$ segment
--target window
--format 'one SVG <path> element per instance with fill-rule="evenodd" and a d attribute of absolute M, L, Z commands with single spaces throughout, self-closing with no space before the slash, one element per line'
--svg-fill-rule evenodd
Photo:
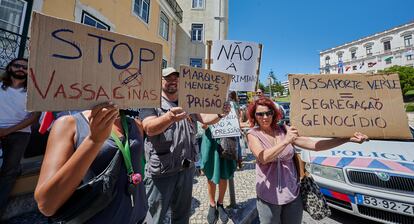
<path fill-rule="evenodd" d="M 342 61 L 343 57 L 343 54 L 341 53 L 339 54 L 338 55 L 338 61 Z"/>
<path fill-rule="evenodd" d="M 406 59 L 409 60 L 413 60 L 413 58 L 411 54 L 410 55 L 406 55 Z"/>
<path fill-rule="evenodd" d="M 144 22 L 148 23 L 149 19 L 149 18 L 150 0 L 134 0 L 134 8 L 133 10 L 135 14 L 141 18 Z"/>
<path fill-rule="evenodd" d="M 163 59 L 162 60 L 162 69 L 167 68 L 168 65 L 167 60 Z"/>
<path fill-rule="evenodd" d="M 192 24 L 191 34 L 192 36 L 192 41 L 197 41 L 201 42 L 203 39 L 203 24 Z"/>
<path fill-rule="evenodd" d="M 202 59 L 200 58 L 190 58 L 190 66 L 193 67 L 202 68 Z"/>
<path fill-rule="evenodd" d="M 81 23 L 100 29 L 107 30 L 109 31 L 110 30 L 110 26 L 109 26 L 91 15 L 85 11 L 82 11 L 82 18 Z"/>
<path fill-rule="evenodd" d="M 351 52 L 351 59 L 356 59 L 356 50 L 352 51 Z"/>
<path fill-rule="evenodd" d="M 325 64 L 327 65 L 331 64 L 328 62 L 330 62 L 330 58 L 331 57 L 327 56 L 325 58 Z"/>
<path fill-rule="evenodd" d="M 390 51 L 391 49 L 391 45 L 390 41 L 385 41 L 384 43 L 383 41 L 384 47 L 384 51 Z"/>
<path fill-rule="evenodd" d="M 372 54 L 372 46 L 367 46 L 366 48 L 366 52 L 367 56 L 373 55 Z"/>
<path fill-rule="evenodd" d="M 383 60 L 387 63 L 385 64 L 391 64 L 392 62 L 392 57 L 393 56 L 389 57 Z"/>
<path fill-rule="evenodd" d="M 168 40 L 169 28 L 169 20 L 165 13 L 161 12 L 160 17 L 159 31 L 159 35 L 165 39 L 166 40 Z"/>
<path fill-rule="evenodd" d="M 197 9 L 204 8 L 204 0 L 192 0 L 192 7 L 193 9 Z"/>
<path fill-rule="evenodd" d="M 21 34 L 21 33 L 23 29 L 24 18 L 26 11 L 26 7 L 27 3 L 26 1 L 18 0 L 0 0 L 0 28 L 6 29 L 6 30 Z"/>
<path fill-rule="evenodd" d="M 411 40 L 412 42 L 412 35 L 406 35 L 408 36 L 404 36 L 404 41 L 405 47 L 411 46 L 412 45 Z"/>

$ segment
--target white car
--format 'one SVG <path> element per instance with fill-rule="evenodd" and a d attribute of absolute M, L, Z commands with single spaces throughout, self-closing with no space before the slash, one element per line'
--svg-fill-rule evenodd
<path fill-rule="evenodd" d="M 331 207 L 345 212 L 351 214 L 375 221 L 386 223 L 395 223 L 414 224 L 414 141 L 378 140 L 371 140 L 362 144 L 348 143 L 327 151 L 315 152 L 306 150 L 302 150 L 302 158 L 307 164 L 307 168 L 311 173 Z M 412 133 L 414 129 L 410 128 Z"/>

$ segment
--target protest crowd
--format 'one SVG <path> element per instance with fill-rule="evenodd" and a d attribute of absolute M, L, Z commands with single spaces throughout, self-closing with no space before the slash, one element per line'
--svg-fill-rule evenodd
<path fill-rule="evenodd" d="M 31 198 L 39 215 L 48 223 L 169 223 L 186 224 L 190 222 L 193 189 L 195 174 L 207 178 L 208 210 L 204 220 L 210 224 L 230 222 L 229 212 L 224 205 L 225 192 L 232 187 L 235 172 L 243 168 L 243 146 L 247 145 L 255 159 L 256 179 L 249 180 L 256 185 L 256 206 L 260 223 L 301 223 L 304 210 L 319 219 L 330 215 L 324 198 L 324 207 L 305 200 L 307 195 L 318 189 L 306 187 L 313 184 L 312 178 L 306 175 L 300 156 L 295 151 L 295 147 L 315 151 L 327 150 L 349 142 L 362 143 L 369 139 L 366 135 L 353 130 L 341 138 L 313 139 L 301 135 L 297 127 L 287 125 L 282 107 L 264 95 L 264 89 L 257 88 L 261 50 L 261 44 L 249 42 L 213 42 L 213 50 L 208 50 L 215 62 L 207 64 L 206 69 L 181 65 L 179 69 L 168 67 L 162 68 L 162 45 L 111 32 L 104 32 L 78 24 L 34 13 L 31 28 L 41 34 L 32 36 L 30 58 L 17 58 L 10 61 L 0 79 L 0 146 L 2 153 L 0 177 L 0 217 L 8 217 L 13 209 L 7 209 L 13 189 L 22 171 L 21 160 L 25 155 L 42 156 L 41 166 Z M 239 105 L 238 91 L 256 92 L 247 105 Z M 58 47 L 49 49 L 40 45 L 52 41 Z M 92 48 L 89 41 L 98 39 L 98 49 Z M 71 27 L 75 30 L 57 28 L 52 25 Z M 245 70 L 243 75 L 237 74 L 237 67 Z M 77 35 L 65 36 L 61 33 L 73 33 Z M 135 58 L 133 52 L 140 52 Z M 73 56 L 74 50 L 80 54 Z"/>
<path fill-rule="evenodd" d="M 368 137 L 358 132 L 348 139 L 338 138 L 316 141 L 300 136 L 296 128 L 287 126 L 281 123 L 283 112 L 273 101 L 263 96 L 262 90 L 258 89 L 255 99 L 244 109 L 239 106 L 236 91 L 229 92 L 229 100 L 218 114 L 188 113 L 178 103 L 178 85 L 180 72 L 171 67 L 162 70 L 161 107 L 140 109 L 139 113 L 121 109 L 115 104 L 111 102 L 100 104 L 88 110 L 75 111 L 43 112 L 41 120 L 38 112 L 26 113 L 27 59 L 18 58 L 10 62 L 1 80 L 0 99 L 0 137 L 3 159 L 1 170 L 0 207 L 3 213 L 7 202 L 8 196 L 19 173 L 21 160 L 30 138 L 30 132 L 40 132 L 44 133 L 48 138 L 39 178 L 34 195 L 39 211 L 48 218 L 49 222 L 100 223 L 163 223 L 167 218 L 173 223 L 189 223 L 194 174 L 200 173 L 208 179 L 208 195 L 210 207 L 206 219 L 207 223 L 228 222 L 229 217 L 223 205 L 223 201 L 229 179 L 232 179 L 237 168 L 242 168 L 240 137 L 229 137 L 213 138 L 213 126 L 234 111 L 240 127 L 250 129 L 247 133 L 248 144 L 257 161 L 256 170 L 257 206 L 260 223 L 301 223 L 303 209 L 298 186 L 300 174 L 294 163 L 294 145 L 311 150 L 325 150 L 342 144 L 349 141 L 361 143 Z M 218 184 L 218 198 L 215 197 Z M 133 118 L 130 114 L 138 115 Z M 270 181 L 271 187 L 266 186 Z"/>

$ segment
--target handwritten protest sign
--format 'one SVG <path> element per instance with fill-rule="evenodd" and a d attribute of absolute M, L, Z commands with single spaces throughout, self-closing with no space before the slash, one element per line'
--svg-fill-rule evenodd
<path fill-rule="evenodd" d="M 230 113 L 219 121 L 219 122 L 215 124 L 210 126 L 211 133 L 213 138 L 233 137 L 237 137 L 241 135 L 239 121 L 235 110 L 233 105 L 231 109 Z"/>
<path fill-rule="evenodd" d="M 404 110 L 400 84 L 398 74 L 386 75 L 358 74 L 351 74 L 349 75 L 289 75 L 289 79 L 291 98 L 291 113 L 290 117 L 292 125 L 298 128 L 300 135 L 305 136 L 340 137 L 351 137 L 355 131 L 362 132 L 371 138 L 384 139 L 410 139 L 411 136 L 408 125 L 407 116 Z"/>
<path fill-rule="evenodd" d="M 223 107 L 227 97 L 228 88 L 230 84 L 231 78 L 229 74 L 209 70 L 185 66 L 181 65 L 180 70 L 178 101 L 180 106 L 186 111 L 190 113 L 213 113 L 211 114 L 223 113 Z"/>
<path fill-rule="evenodd" d="M 215 40 L 217 41 L 212 41 L 211 58 L 210 62 L 211 70 L 219 71 L 231 74 L 233 75 L 230 90 L 239 91 L 255 91 L 256 82 L 257 80 L 261 54 L 261 48 L 258 43 L 227 40 Z"/>
<path fill-rule="evenodd" d="M 88 109 L 97 104 L 111 100 L 121 108 L 154 107 L 160 107 L 161 81 L 161 71 L 162 49 L 161 45 L 110 32 L 94 28 L 80 24 L 47 16 L 37 13 L 33 13 L 31 35 L 31 42 L 29 64 L 28 97 L 27 108 L 31 111 L 46 111 Z"/>

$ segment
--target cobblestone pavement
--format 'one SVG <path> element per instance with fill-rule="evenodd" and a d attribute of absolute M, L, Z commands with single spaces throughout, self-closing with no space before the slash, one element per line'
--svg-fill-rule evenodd
<path fill-rule="evenodd" d="M 255 157 L 251 154 L 247 154 L 247 156 L 244 160 L 242 169 L 235 172 L 234 181 L 236 196 L 236 205 L 233 209 L 229 207 L 230 203 L 229 192 L 228 189 L 224 200 L 224 205 L 229 214 L 230 218 L 229 223 L 241 223 L 242 219 L 248 218 L 250 212 L 254 211 L 256 194 L 255 189 Z M 207 178 L 204 176 L 197 176 L 194 180 L 193 190 L 192 211 L 192 215 L 190 219 L 190 223 L 195 224 L 203 224 L 207 223 L 206 217 L 209 206 L 209 203 L 207 191 Z M 217 198 L 218 193 L 217 191 L 216 196 Z"/>

